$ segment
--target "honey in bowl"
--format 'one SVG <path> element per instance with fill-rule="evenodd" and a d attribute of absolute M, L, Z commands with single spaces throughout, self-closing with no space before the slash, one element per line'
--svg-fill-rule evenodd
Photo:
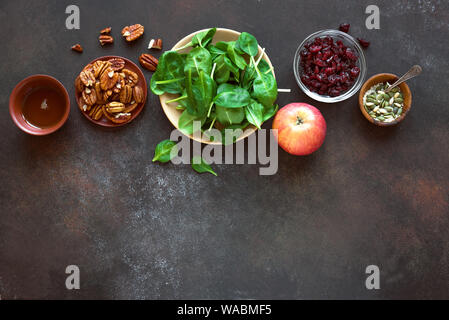
<path fill-rule="evenodd" d="M 34 88 L 23 100 L 22 115 L 25 121 L 32 126 L 41 129 L 49 128 L 55 125 L 63 118 L 65 111 L 65 101 L 63 96 L 54 89 L 46 87 Z"/>

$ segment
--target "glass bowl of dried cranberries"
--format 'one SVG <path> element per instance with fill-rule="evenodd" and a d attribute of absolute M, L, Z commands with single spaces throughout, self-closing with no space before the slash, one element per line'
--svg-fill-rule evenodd
<path fill-rule="evenodd" d="M 333 103 L 343 101 L 349 98 L 359 91 L 365 79 L 367 70 L 365 57 L 362 49 L 355 39 L 346 33 L 336 30 L 322 30 L 308 36 L 301 44 L 298 48 L 295 54 L 293 66 L 296 80 L 300 88 L 310 97 L 318 101 L 329 103 Z"/>

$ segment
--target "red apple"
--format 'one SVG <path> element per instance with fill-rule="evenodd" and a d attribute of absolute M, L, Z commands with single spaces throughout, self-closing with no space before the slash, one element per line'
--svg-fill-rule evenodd
<path fill-rule="evenodd" d="M 274 134 L 278 141 L 278 144 L 287 152 L 294 155 L 308 155 L 319 149 L 325 140 L 326 132 L 326 122 L 320 111 L 316 108 L 306 103 L 292 103 L 287 105 L 278 111 L 273 122 L 273 129 L 275 129 Z"/>

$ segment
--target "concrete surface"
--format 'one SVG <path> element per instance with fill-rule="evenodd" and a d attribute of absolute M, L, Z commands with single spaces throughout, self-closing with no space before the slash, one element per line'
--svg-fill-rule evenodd
<path fill-rule="evenodd" d="M 381 1 L 381 30 L 365 29 L 365 8 L 373 1 L 270 1 L 266 0 L 224 1 L 38 1 L 0 1 L 1 73 L 0 154 L 0 293 L 1 299 L 82 299 L 171 299 L 271 298 L 275 299 L 344 298 L 449 298 L 449 208 L 448 55 L 449 4 L 445 1 Z M 281 106 L 294 101 L 310 102 L 321 110 L 328 124 L 328 134 L 324 146 L 315 155 L 299 158 L 279 151 L 279 173 L 273 176 L 259 176 L 259 165 L 214 165 L 219 177 L 197 174 L 188 166 L 161 165 L 150 163 L 156 143 L 169 137 L 172 128 L 154 95 L 150 95 L 144 111 L 131 125 L 111 131 L 94 125 L 82 116 L 75 103 L 73 81 L 84 65 L 95 57 L 112 54 L 125 56 L 136 62 L 151 38 L 161 37 L 167 49 L 187 33 L 213 25 L 253 33 L 267 51 L 276 69 L 279 87 L 293 89 L 292 94 L 281 94 L 278 101 Z M 369 76 L 381 72 L 403 73 L 414 63 L 424 67 L 422 76 L 409 82 L 414 99 L 412 110 L 403 123 L 393 128 L 378 128 L 364 119 L 358 108 L 357 97 L 334 105 L 325 105 L 311 100 L 297 88 L 292 71 L 292 59 L 297 46 L 308 34 L 324 28 L 336 28 L 342 21 L 351 23 L 351 34 L 369 39 L 373 44 L 366 52 Z M 31 137 L 16 128 L 9 116 L 8 101 L 11 90 L 24 77 L 38 72 L 55 76 L 66 86 L 72 99 L 70 119 L 60 131 L 47 137 Z M 141 22 L 145 27 L 144 38 L 129 46 L 119 35 L 122 26 Z M 73 263 L 81 268 L 81 291 L 68 291 L 65 287 L 65 267 Z M 81 8 L 81 30 L 75 31 L 65 29 L 65 7 L 73 3 Z M 372 264 L 379 265 L 381 272 L 381 290 L 365 290 L 365 267 Z M 102 48 L 97 41 L 99 30 L 112 25 L 116 44 Z M 69 47 L 80 42 L 86 51 L 81 55 L 72 52 Z"/>

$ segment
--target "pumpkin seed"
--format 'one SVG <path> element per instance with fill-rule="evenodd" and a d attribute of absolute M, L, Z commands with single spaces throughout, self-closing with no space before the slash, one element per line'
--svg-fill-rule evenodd
<path fill-rule="evenodd" d="M 400 116 L 402 113 L 403 109 L 401 108 L 400 107 L 397 113 L 397 116 Z"/>
<path fill-rule="evenodd" d="M 396 98 L 393 100 L 397 103 L 403 103 L 403 99 L 401 98 Z"/>

